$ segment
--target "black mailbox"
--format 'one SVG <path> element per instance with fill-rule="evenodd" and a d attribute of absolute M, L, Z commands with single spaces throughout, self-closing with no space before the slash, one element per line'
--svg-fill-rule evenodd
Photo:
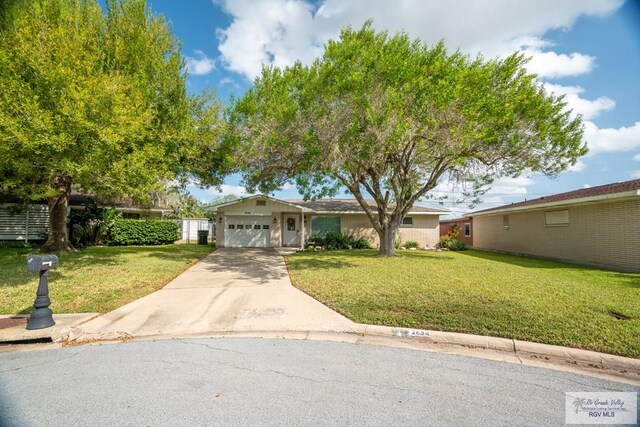
<path fill-rule="evenodd" d="M 27 256 L 27 272 L 38 272 L 40 271 L 54 269 L 58 267 L 58 257 L 55 255 L 45 255 L 41 256 Z"/>
<path fill-rule="evenodd" d="M 58 257 L 55 255 L 43 255 L 41 256 L 33 255 L 27 257 L 27 272 L 39 272 L 39 283 L 36 298 L 34 302 L 34 310 L 31 314 L 27 326 L 27 330 L 42 329 L 55 325 L 52 311 L 49 307 L 51 303 L 48 293 L 48 271 L 58 267 Z"/>

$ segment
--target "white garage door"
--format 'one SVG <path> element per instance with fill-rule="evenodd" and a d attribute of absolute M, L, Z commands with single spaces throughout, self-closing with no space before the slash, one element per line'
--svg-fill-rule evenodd
<path fill-rule="evenodd" d="M 271 216 L 226 216 L 225 246 L 230 247 L 270 247 L 270 222 Z"/>

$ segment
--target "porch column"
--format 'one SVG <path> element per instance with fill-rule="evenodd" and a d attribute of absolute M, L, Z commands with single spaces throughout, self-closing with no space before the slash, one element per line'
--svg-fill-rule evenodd
<path fill-rule="evenodd" d="M 304 211 L 301 211 L 301 240 L 300 238 L 301 244 L 301 250 L 304 250 L 305 244 L 305 229 L 304 222 L 305 218 L 304 215 Z"/>

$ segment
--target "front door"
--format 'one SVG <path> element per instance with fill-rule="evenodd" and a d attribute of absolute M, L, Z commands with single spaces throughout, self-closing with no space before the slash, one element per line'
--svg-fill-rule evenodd
<path fill-rule="evenodd" d="M 299 216 L 295 215 L 284 215 L 283 234 L 283 245 L 287 246 L 291 246 L 299 244 Z"/>

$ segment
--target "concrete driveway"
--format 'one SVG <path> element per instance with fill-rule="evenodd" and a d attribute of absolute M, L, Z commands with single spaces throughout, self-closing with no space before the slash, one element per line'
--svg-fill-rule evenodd
<path fill-rule="evenodd" d="M 273 249 L 243 249 L 221 248 L 209 255 L 158 291 L 81 325 L 81 331 L 91 334 L 127 333 L 132 336 L 170 335 L 175 336 L 216 332 L 305 331 L 354 332 L 359 330 L 356 324 L 292 286 L 283 257 Z"/>

